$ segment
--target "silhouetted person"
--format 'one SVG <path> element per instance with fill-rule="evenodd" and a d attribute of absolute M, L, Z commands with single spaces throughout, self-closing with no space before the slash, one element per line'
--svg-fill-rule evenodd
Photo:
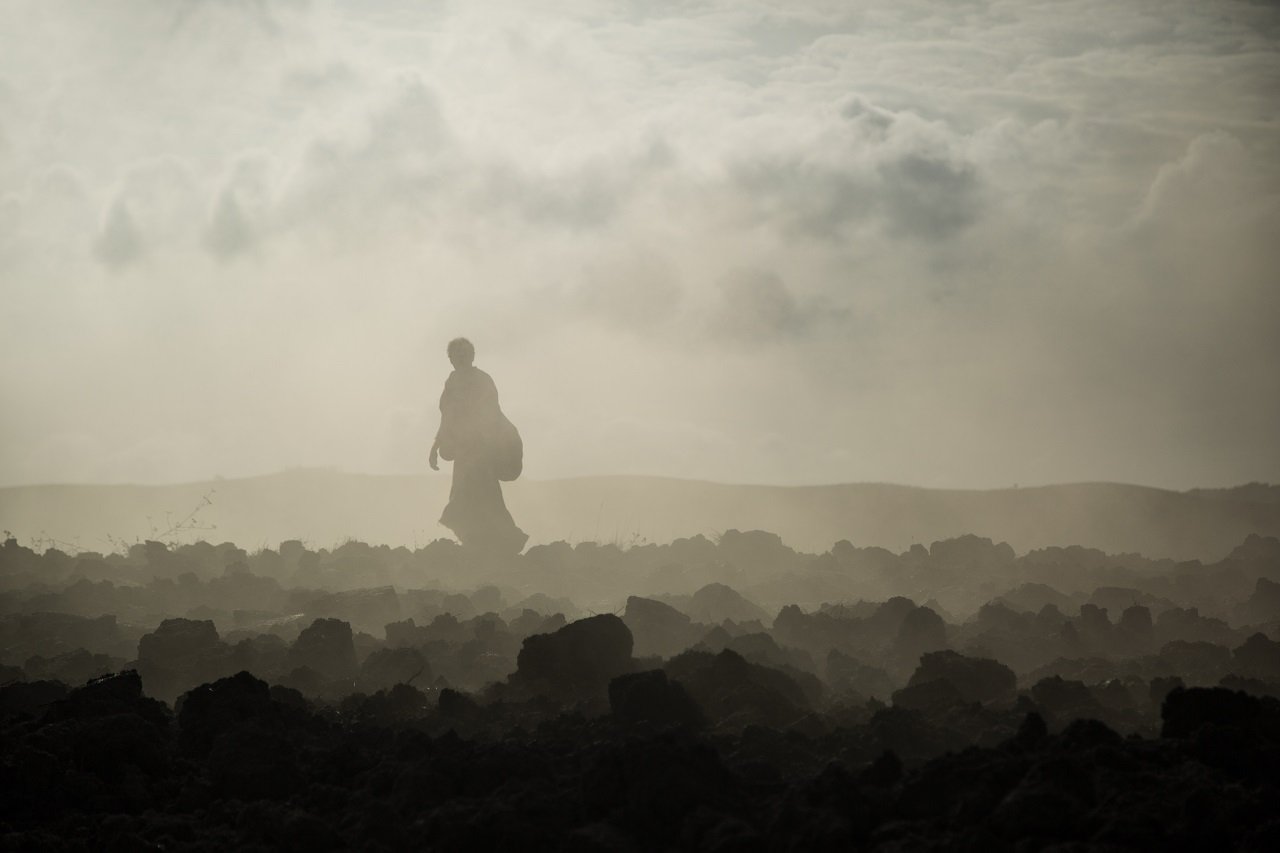
<path fill-rule="evenodd" d="M 512 480 L 520 473 L 522 449 L 518 433 L 501 412 L 496 386 L 488 374 L 474 366 L 474 346 L 466 338 L 456 338 L 448 344 L 447 352 L 454 369 L 447 379 L 440 399 L 441 423 L 431 450 L 429 462 L 433 470 L 438 470 L 438 457 L 453 461 L 453 476 L 449 502 L 439 521 L 453 532 L 464 546 L 500 553 L 514 554 L 521 551 L 528 536 L 516 526 L 504 502 L 499 480 Z"/>

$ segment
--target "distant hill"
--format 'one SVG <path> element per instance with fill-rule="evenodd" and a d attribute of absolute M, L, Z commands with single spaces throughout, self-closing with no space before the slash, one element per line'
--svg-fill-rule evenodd
<path fill-rule="evenodd" d="M 1219 560 L 1251 533 L 1280 536 L 1280 504 L 1275 487 L 1252 484 L 1237 489 L 1178 492 L 1129 485 L 1098 483 L 992 490 L 941 490 L 882 484 L 787 487 L 722 484 L 655 477 L 603 476 L 545 481 L 519 481 L 505 486 L 509 506 L 532 542 L 596 540 L 627 545 L 734 529 L 766 529 L 797 549 L 821 553 L 843 538 L 859 546 L 876 545 L 897 551 L 970 532 L 1009 543 L 1020 553 L 1050 545 L 1083 545 L 1115 553 L 1137 552 L 1154 557 Z M 108 551 L 117 543 L 147 539 L 232 541 L 245 548 L 272 547 L 292 537 L 325 547 L 352 537 L 374 544 L 420 545 L 449 534 L 436 523 L 450 486 L 447 472 L 430 476 L 377 476 L 299 469 L 270 476 L 163 486 L 91 485 L 22 486 L 0 489 L 0 525 L 23 540 L 57 540 L 64 549 Z M 165 533 L 198 507 L 190 529 Z"/>

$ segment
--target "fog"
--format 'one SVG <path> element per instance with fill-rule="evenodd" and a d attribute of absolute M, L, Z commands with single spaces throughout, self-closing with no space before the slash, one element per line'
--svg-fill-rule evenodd
<path fill-rule="evenodd" d="M 1261 3 L 788 3 L 577 3 L 75 2 L 5 0 L 0 14 L 0 483 L 193 481 L 320 465 L 364 473 L 425 473 L 449 338 L 468 335 L 525 439 L 528 478 L 634 473 L 745 483 L 889 482 L 962 489 L 1104 479 L 1180 489 L 1280 479 L 1280 293 L 1275 286 L 1280 183 L 1275 95 L 1280 77 L 1275 6 Z"/>

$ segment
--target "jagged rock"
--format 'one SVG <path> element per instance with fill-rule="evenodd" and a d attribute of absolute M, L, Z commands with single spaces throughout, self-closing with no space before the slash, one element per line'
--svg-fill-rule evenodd
<path fill-rule="evenodd" d="M 1006 542 L 994 543 L 991 539 L 967 534 L 956 538 L 934 542 L 929 548 L 929 557 L 936 564 L 974 574 L 981 572 L 985 573 L 1013 562 L 1016 556 L 1012 547 Z"/>
<path fill-rule="evenodd" d="M 1183 680 L 1176 676 L 1164 676 L 1154 678 L 1149 682 L 1148 697 L 1149 704 L 1155 707 L 1160 707 L 1170 692 L 1175 689 L 1185 687 Z"/>
<path fill-rule="evenodd" d="M 1280 620 L 1280 584 L 1265 577 L 1258 577 L 1254 590 L 1247 601 L 1243 604 L 1240 610 L 1240 617 L 1246 622 L 1255 624 Z"/>
<path fill-rule="evenodd" d="M 611 711 L 617 719 L 630 723 L 649 723 L 661 726 L 683 726 L 697 729 L 706 723 L 703 713 L 679 682 L 669 680 L 662 669 L 621 675 L 609 683 L 609 698 Z"/>
<path fill-rule="evenodd" d="M 440 691 L 438 702 L 438 708 L 441 714 L 452 719 L 474 719 L 482 712 L 479 705 L 472 697 L 448 687 Z"/>
<path fill-rule="evenodd" d="M 923 711 L 933 711 L 964 703 L 967 701 L 962 693 L 950 680 L 940 678 L 927 681 L 916 682 L 892 693 L 891 701 L 894 707 Z"/>
<path fill-rule="evenodd" d="M 72 691 L 63 699 L 52 703 L 47 709 L 43 718 L 45 722 L 73 719 L 112 717 L 124 714 L 136 716 L 157 727 L 168 726 L 169 712 L 163 703 L 143 695 L 143 683 L 137 671 L 129 670 L 90 681 L 84 686 Z"/>
<path fill-rule="evenodd" d="M 782 727 L 800 718 L 809 709 L 803 689 L 790 677 L 783 672 L 746 661 L 741 655 L 727 649 L 717 654 L 695 651 L 686 652 L 669 661 L 664 668 L 669 677 L 682 683 L 697 703 L 712 721 L 738 726 L 753 724 Z"/>
<path fill-rule="evenodd" d="M 1162 737 L 1183 738 L 1192 736 L 1207 726 L 1229 727 L 1249 735 L 1257 745 L 1280 743 L 1280 703 L 1268 697 L 1261 698 L 1220 688 L 1175 688 L 1166 697 L 1162 706 Z"/>
<path fill-rule="evenodd" d="M 622 619 L 634 637 L 634 655 L 639 656 L 655 655 L 666 658 L 679 653 L 694 644 L 705 630 L 705 626 L 695 624 L 689 616 L 666 603 L 637 596 L 629 596 Z"/>
<path fill-rule="evenodd" d="M 163 703 L 143 695 L 141 678 L 132 670 L 93 681 L 46 706 L 28 746 L 49 750 L 57 764 L 66 763 L 57 771 L 59 792 L 51 791 L 41 783 L 28 790 L 33 778 L 3 778 L 7 797 L 23 787 L 18 799 L 39 812 L 45 807 L 35 800 L 65 801 L 91 812 L 136 812 L 155 806 L 159 779 L 170 771 L 169 713 Z M 49 770 L 49 762 L 27 754 Z M 6 767 L 0 777 L 8 777 L 10 768 Z"/>
<path fill-rule="evenodd" d="M 287 666 L 293 668 L 306 667 L 328 680 L 349 682 L 355 678 L 358 670 L 354 641 L 351 627 L 347 622 L 336 619 L 317 619 L 303 630 L 290 648 L 287 658 Z"/>
<path fill-rule="evenodd" d="M 866 664 L 836 649 L 831 649 L 828 654 L 825 674 L 827 682 L 835 693 L 850 692 L 859 697 L 888 699 L 893 692 L 893 684 L 887 672 L 880 668 Z"/>
<path fill-rule="evenodd" d="M 1264 679 L 1280 678 L 1280 643 L 1271 640 L 1261 633 L 1254 633 L 1239 647 L 1233 650 L 1232 655 L 1239 673 L 1243 675 Z"/>
<path fill-rule="evenodd" d="M 916 660 L 922 655 L 944 649 L 948 646 L 946 625 L 937 613 L 926 607 L 917 607 L 905 614 L 894 641 L 894 654 L 908 660 Z"/>
<path fill-rule="evenodd" d="M 37 655 L 27 659 L 23 666 L 27 678 L 34 680 L 54 680 L 61 681 L 69 685 L 82 685 L 91 680 L 120 670 L 126 661 L 103 654 L 93 654 L 84 649 L 76 650 L 49 658 Z"/>
<path fill-rule="evenodd" d="M 248 673 L 240 672 L 233 676 L 200 686 L 184 694 L 177 705 L 177 717 L 181 742 L 185 750 L 196 755 L 205 754 L 214 739 L 227 730 L 245 725 L 253 725 L 281 732 L 285 721 L 271 698 L 269 685 Z"/>
<path fill-rule="evenodd" d="M 1026 714 L 1012 742 L 1020 750 L 1029 750 L 1037 748 L 1044 742 L 1048 735 L 1047 724 L 1041 715 L 1033 711 Z"/>
<path fill-rule="evenodd" d="M 0 686 L 0 717 L 35 714 L 54 702 L 67 696 L 69 689 L 67 685 L 59 681 L 37 680 L 39 681 L 16 681 Z"/>
<path fill-rule="evenodd" d="M 686 611 L 694 621 L 713 625 L 728 620 L 743 622 L 758 620 L 765 623 L 769 622 L 769 616 L 760 606 L 750 601 L 729 586 L 719 583 L 711 583 L 697 590 L 689 601 Z"/>
<path fill-rule="evenodd" d="M 1140 605 L 1132 605 L 1122 612 L 1118 626 L 1121 630 L 1139 638 L 1146 639 L 1152 637 L 1154 626 L 1150 609 Z"/>
<path fill-rule="evenodd" d="M 409 684 L 398 683 L 388 689 L 380 690 L 371 695 L 360 693 L 351 694 L 342 701 L 341 708 L 346 717 L 368 725 L 387 726 L 396 726 L 424 717 L 429 710 L 427 697 L 422 691 Z"/>
<path fill-rule="evenodd" d="M 1179 675 L 1189 684 L 1200 686 L 1216 684 L 1230 670 L 1232 663 L 1231 651 L 1225 647 L 1205 641 L 1192 641 L 1176 640 L 1165 644 L 1160 650 L 1159 655 L 1160 662 L 1166 671 Z"/>
<path fill-rule="evenodd" d="M 632 653 L 633 642 L 631 634 L 621 619 L 611 614 L 603 614 L 570 623 L 554 633 L 533 635 L 525 639 L 517 658 L 517 671 L 511 680 L 535 691 L 560 696 L 604 694 L 609 680 L 630 670 L 633 666 Z"/>
<path fill-rule="evenodd" d="M 1083 682 L 1064 679 L 1057 675 L 1039 680 L 1031 689 L 1031 695 L 1037 705 L 1056 723 L 1064 723 L 1070 720 L 1083 717 L 1096 717 L 1102 713 L 1102 708 L 1093 694 Z"/>
<path fill-rule="evenodd" d="M 368 656 L 361 666 L 356 688 L 362 691 L 374 691 L 390 688 L 397 684 L 429 684 L 432 677 L 431 669 L 425 658 L 417 649 L 401 647 L 377 650 Z"/>
<path fill-rule="evenodd" d="M 965 656 L 950 650 L 922 654 L 918 667 L 909 680 L 908 687 L 938 680 L 948 681 L 964 701 L 986 703 L 1012 699 L 1016 686 L 1017 678 L 1012 670 L 995 660 Z"/>
<path fill-rule="evenodd" d="M 148 692 L 161 699 L 172 700 L 180 693 L 198 684 L 214 680 L 229 674 L 231 650 L 220 638 L 213 621 L 178 618 L 163 620 L 155 631 L 145 635 L 138 641 L 137 658 L 137 669 Z"/>

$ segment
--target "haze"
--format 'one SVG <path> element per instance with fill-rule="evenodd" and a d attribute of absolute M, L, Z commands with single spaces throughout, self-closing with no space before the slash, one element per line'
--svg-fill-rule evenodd
<path fill-rule="evenodd" d="M 627 473 L 780 484 L 879 481 L 962 488 L 1105 479 L 1178 489 L 1280 479 L 1280 233 L 1279 8 L 1239 2 L 700 3 L 84 2 L 2 0 L 0 17 L 0 482 L 171 482 L 320 465 L 367 473 L 425 473 L 449 338 L 467 334 L 524 436 L 528 478 Z"/>

